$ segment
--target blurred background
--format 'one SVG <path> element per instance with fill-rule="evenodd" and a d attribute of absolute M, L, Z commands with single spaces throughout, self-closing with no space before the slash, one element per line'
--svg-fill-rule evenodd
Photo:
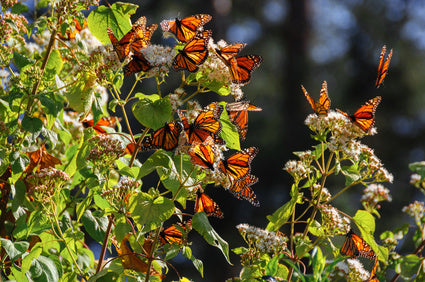
<path fill-rule="evenodd" d="M 249 129 L 246 141 L 242 143 L 242 147 L 256 146 L 261 150 L 252 163 L 252 173 L 261 179 L 253 188 L 262 205 L 257 209 L 246 201 L 239 201 L 221 187 L 209 187 L 207 191 L 220 206 L 225 215 L 223 220 L 211 218 L 210 223 L 229 244 L 231 249 L 245 245 L 235 226 L 242 222 L 264 228 L 267 224 L 266 217 L 288 200 L 292 179 L 282 169 L 287 161 L 296 157 L 291 152 L 309 149 L 314 144 L 304 123 L 305 116 L 312 112 L 300 88 L 302 83 L 314 99 L 318 98 L 322 81 L 327 80 L 332 107 L 351 113 L 370 98 L 381 95 L 383 99 L 376 112 L 377 135 L 364 138 L 362 142 L 373 148 L 386 167 L 394 176 L 394 183 L 384 185 L 392 191 L 393 203 L 382 203 L 381 216 L 377 221 L 375 237 L 379 243 L 379 235 L 382 231 L 397 228 L 410 219 L 401 212 L 402 207 L 415 200 L 423 200 L 423 196 L 409 185 L 409 163 L 425 159 L 424 129 L 425 125 L 425 63 L 425 2 L 417 0 L 370 1 L 364 0 L 268 0 L 259 1 L 227 0 L 193 1 L 150 0 L 138 1 L 128 1 L 140 6 L 133 18 L 133 22 L 143 15 L 147 17 L 148 24 L 159 23 L 163 20 L 203 13 L 211 14 L 214 19 L 204 27 L 213 30 L 214 41 L 223 39 L 230 43 L 240 41 L 248 44 L 240 54 L 255 54 L 263 56 L 264 62 L 253 74 L 251 82 L 243 88 L 247 100 L 262 108 L 263 112 L 251 112 L 249 116 Z M 196 257 L 204 261 L 204 279 L 200 276 L 190 262 L 182 257 L 174 258 L 173 264 L 181 274 L 195 281 L 221 281 L 238 275 L 241 268 L 238 256 L 231 254 L 232 265 L 227 264 L 219 250 L 207 244 L 195 232 L 191 232 L 189 240 L 193 242 L 192 249 Z M 353 217 L 356 210 L 361 208 L 360 199 L 363 187 L 353 187 L 333 204 Z M 380 51 L 384 44 L 394 51 L 387 78 L 379 89 L 374 88 Z M 152 39 L 152 43 L 173 45 L 175 40 L 163 38 L 159 27 Z M 338 178 L 328 181 L 328 188 L 334 195 L 341 187 L 345 180 Z M 200 101 L 203 106 L 212 101 L 221 99 L 231 102 L 231 98 L 207 94 Z M 154 85 L 147 84 L 139 85 L 139 91 L 146 93 L 155 93 Z M 411 251 L 414 247 L 402 242 L 398 249 L 400 253 Z M 173 73 L 166 87 L 170 91 L 177 87 L 178 74 L 173 85 Z M 176 279 L 175 273 L 170 269 L 166 280 Z M 134 78 L 126 78 L 127 85 L 132 85 Z"/>

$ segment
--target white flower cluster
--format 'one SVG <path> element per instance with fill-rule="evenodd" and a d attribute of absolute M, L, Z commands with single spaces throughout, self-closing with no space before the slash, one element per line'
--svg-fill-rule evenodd
<path fill-rule="evenodd" d="M 409 205 L 402 208 L 402 211 L 413 217 L 415 217 L 415 219 L 419 219 L 419 220 L 424 216 L 425 212 L 424 202 L 416 201 L 413 203 L 409 204 Z"/>
<path fill-rule="evenodd" d="M 288 239 L 280 232 L 270 232 L 266 230 L 246 224 L 240 224 L 236 226 L 236 227 L 240 233 L 245 239 L 249 245 L 255 248 L 262 253 L 280 253 L 286 250 L 286 243 Z"/>
<path fill-rule="evenodd" d="M 366 270 L 364 268 L 363 264 L 357 259 L 347 259 L 347 262 L 339 262 L 336 266 L 337 271 L 337 275 L 344 278 L 348 281 L 356 281 L 360 282 L 362 281 L 366 281 L 369 279 L 370 273 Z"/>
<path fill-rule="evenodd" d="M 303 178 L 307 176 L 307 173 L 310 173 L 311 171 L 309 167 L 307 167 L 305 163 L 301 161 L 291 160 L 285 164 L 285 165 L 283 169 L 285 170 L 294 177 L 294 178 L 299 179 Z"/>
<path fill-rule="evenodd" d="M 350 220 L 346 217 L 342 217 L 336 208 L 330 205 L 323 204 L 319 206 L 321 212 L 322 218 L 322 223 L 321 230 L 327 235 L 340 235 L 348 233 L 350 229 Z"/>
<path fill-rule="evenodd" d="M 153 68 L 148 71 L 147 76 L 155 76 L 157 75 L 163 77 L 167 75 L 172 65 L 175 56 L 175 52 L 173 48 L 166 46 L 152 44 L 140 50 L 143 54 L 146 60 L 148 60 L 152 67 Z"/>
<path fill-rule="evenodd" d="M 361 202 L 366 202 L 370 204 L 368 205 L 375 206 L 380 202 L 383 201 L 388 201 L 388 202 L 392 201 L 392 197 L 391 197 L 389 189 L 385 188 L 382 184 L 376 184 L 374 183 L 369 185 L 364 189 L 363 193 L 364 193 L 361 199 Z"/>

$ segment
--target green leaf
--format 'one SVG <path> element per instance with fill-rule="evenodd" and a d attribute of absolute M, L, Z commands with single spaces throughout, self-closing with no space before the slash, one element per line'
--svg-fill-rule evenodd
<path fill-rule="evenodd" d="M 278 231 L 281 226 L 286 223 L 293 212 L 298 199 L 299 194 L 294 194 L 296 195 L 293 195 L 290 201 L 286 203 L 275 211 L 272 215 L 268 215 L 267 218 L 269 221 L 268 226 L 267 224 L 266 230 L 271 231 Z"/>
<path fill-rule="evenodd" d="M 43 124 L 43 122 L 38 118 L 36 118 L 25 116 L 22 121 L 22 128 L 27 131 L 32 133 L 36 133 L 41 131 Z"/>
<path fill-rule="evenodd" d="M 45 94 L 47 93 L 43 93 L 38 96 L 38 98 L 42 105 L 47 109 L 47 113 L 56 117 L 63 107 L 63 103 L 55 100 L 55 96 L 51 93 Z"/>
<path fill-rule="evenodd" d="M 130 16 L 135 13 L 138 6 L 134 4 L 118 2 L 113 4 L 109 7 L 104 6 L 100 6 L 96 8 L 91 12 L 87 18 L 88 27 L 90 31 L 103 45 L 110 44 L 110 40 L 107 34 L 107 27 L 110 27 L 117 38 L 120 39 L 128 32 L 130 31 L 132 25 L 130 20 Z"/>
<path fill-rule="evenodd" d="M 23 258 L 22 263 L 21 271 L 25 273 L 31 268 L 32 262 L 34 260 L 38 258 L 41 254 L 43 249 L 38 245 L 37 244 L 31 249 L 30 253 Z"/>
<path fill-rule="evenodd" d="M 425 161 L 420 161 L 422 162 L 415 162 L 408 165 L 409 169 L 417 173 L 423 178 L 425 177 Z"/>
<path fill-rule="evenodd" d="M 140 100 L 132 105 L 132 110 L 135 117 L 143 126 L 156 130 L 164 126 L 164 124 L 170 120 L 172 116 L 172 109 L 171 104 L 168 97 L 154 100 L 148 98 L 144 98 Z"/>
<path fill-rule="evenodd" d="M 47 257 L 40 255 L 40 256 L 32 261 L 31 266 L 28 273 L 31 278 L 33 281 L 48 282 L 54 282 L 59 281 L 59 275 L 57 270 L 56 265 L 52 260 Z"/>
<path fill-rule="evenodd" d="M 95 203 L 100 209 L 105 211 L 110 209 L 112 208 L 108 201 L 100 196 L 100 195 L 97 194 L 93 196 L 93 198 Z"/>
<path fill-rule="evenodd" d="M 419 268 L 423 262 L 423 258 L 419 258 L 417 255 L 411 254 L 404 257 L 403 258 L 400 264 L 400 273 L 403 278 L 408 279 L 410 278 L 417 273 Z"/>
<path fill-rule="evenodd" d="M 25 155 L 19 155 L 19 152 L 15 152 L 9 156 L 9 158 L 11 161 L 11 167 L 13 174 L 17 174 L 24 171 L 26 167 L 29 163 L 30 162 L 28 157 Z"/>
<path fill-rule="evenodd" d="M 325 267 L 326 259 L 326 257 L 324 257 L 322 252 L 320 248 L 318 247 L 314 247 L 311 253 L 313 273 L 313 275 L 316 281 L 319 281 L 319 277 L 321 277 L 321 275 Z"/>
<path fill-rule="evenodd" d="M 18 242 L 13 243 L 13 242 L 9 240 L 4 238 L 0 238 L 1 246 L 6 252 L 8 255 L 11 261 L 14 261 L 20 258 L 27 250 L 29 246 L 29 243 L 24 241 Z"/>
<path fill-rule="evenodd" d="M 49 58 L 46 65 L 45 71 L 43 76 L 49 79 L 53 79 L 56 74 L 59 74 L 63 66 L 63 61 L 60 53 L 57 49 L 53 49 L 50 54 Z"/>
<path fill-rule="evenodd" d="M 347 186 L 352 184 L 353 183 L 358 181 L 361 177 L 360 172 L 359 174 L 359 169 L 357 164 L 354 164 L 350 166 L 341 166 L 341 171 L 344 176 L 345 176 L 346 180 L 345 185 Z"/>
<path fill-rule="evenodd" d="M 18 14 L 18 15 L 29 11 L 28 6 L 25 5 L 19 2 L 17 3 L 12 7 L 10 12 L 14 14 Z"/>
<path fill-rule="evenodd" d="M 108 218 L 105 216 L 99 216 L 99 212 L 94 211 L 96 212 L 92 213 L 90 210 L 86 210 L 83 214 L 81 218 L 81 221 L 87 232 L 93 239 L 100 243 L 102 243 L 104 239 L 106 231 L 108 224 Z"/>
<path fill-rule="evenodd" d="M 197 259 L 194 257 L 190 248 L 191 247 L 185 246 L 183 248 L 183 253 L 182 251 L 183 256 L 184 256 L 191 260 L 194 266 L 198 271 L 200 273 L 201 277 L 205 277 L 203 275 L 203 263 L 201 260 Z"/>
<path fill-rule="evenodd" d="M 69 91 L 64 93 L 67 98 L 70 107 L 79 112 L 84 113 L 88 113 L 91 109 L 92 104 L 94 96 L 93 93 L 93 89 L 96 83 L 97 78 L 95 74 L 88 72 L 84 72 L 84 74 L 80 76 L 77 80 L 77 82 L 70 86 Z"/>
<path fill-rule="evenodd" d="M 163 150 L 158 150 L 147 159 L 143 164 L 139 172 L 137 179 L 140 179 L 154 171 L 158 168 L 170 168 L 172 164 L 172 160 L 170 156 L 166 154 Z"/>
<path fill-rule="evenodd" d="M 20 179 L 15 183 L 15 194 L 13 198 L 12 205 L 12 211 L 15 212 L 17 211 L 20 206 L 22 206 L 25 201 L 26 195 L 26 191 L 27 191 L 25 183 Z"/>
<path fill-rule="evenodd" d="M 222 126 L 222 131 L 220 132 L 220 136 L 225 142 L 226 140 L 226 145 L 229 149 L 233 149 L 239 151 L 241 150 L 240 145 L 240 140 L 238 131 L 236 127 L 229 119 L 229 117 L 224 104 L 220 103 L 222 105 L 223 105 L 224 109 L 220 117 L 220 119 Z"/>
<path fill-rule="evenodd" d="M 219 248 L 229 264 L 231 264 L 229 256 L 229 250 L 228 243 L 220 237 L 218 233 L 213 229 L 209 222 L 205 212 L 199 212 L 194 215 L 192 219 L 192 225 L 195 230 L 201 235 L 202 235 L 206 242 L 215 247 Z"/>
<path fill-rule="evenodd" d="M 170 199 L 160 196 L 155 198 L 150 195 L 146 193 L 141 192 L 130 197 L 129 202 L 129 212 L 131 213 L 132 217 L 139 227 L 144 226 L 143 230 L 147 232 L 154 229 L 159 227 L 162 223 L 173 215 L 175 208 L 174 203 Z"/>
<path fill-rule="evenodd" d="M 20 71 L 25 67 L 29 65 L 31 65 L 35 64 L 35 62 L 34 60 L 27 57 L 15 51 L 14 52 L 14 57 L 13 55 L 14 63 L 18 68 Z"/>

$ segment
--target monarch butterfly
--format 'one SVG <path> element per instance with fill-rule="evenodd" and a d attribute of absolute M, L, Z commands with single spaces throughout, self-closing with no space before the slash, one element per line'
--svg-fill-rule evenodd
<path fill-rule="evenodd" d="M 378 264 L 378 257 L 376 257 L 375 260 L 374 265 L 370 273 L 370 277 L 368 281 L 369 282 L 379 282 L 379 281 L 376 276 L 376 272 Z"/>
<path fill-rule="evenodd" d="M 152 68 L 151 64 L 149 62 L 145 57 L 143 53 L 141 52 L 136 51 L 132 56 L 132 60 L 126 65 L 123 68 L 124 75 L 126 75 L 127 76 L 141 71 L 146 72 Z"/>
<path fill-rule="evenodd" d="M 386 48 L 385 44 L 382 48 L 379 61 L 378 69 L 378 73 L 377 78 L 375 83 L 375 87 L 377 88 L 381 87 L 380 86 L 383 82 L 385 78 L 388 73 L 388 70 L 390 62 L 392 55 L 392 48 L 390 51 L 384 63 L 384 57 L 386 52 Z"/>
<path fill-rule="evenodd" d="M 58 35 L 62 40 L 70 40 L 75 39 L 76 35 L 76 34 L 80 33 L 82 29 L 86 28 L 88 26 L 86 18 L 84 21 L 82 26 L 76 17 L 74 17 L 73 20 L 75 24 L 74 28 L 72 29 L 67 29 L 65 35 L 61 35 L 63 34 L 59 32 Z"/>
<path fill-rule="evenodd" d="M 146 18 L 144 17 L 140 17 L 132 26 L 131 30 L 126 34 L 119 40 L 116 38 L 111 28 L 107 27 L 107 32 L 114 49 L 116 52 L 120 61 L 123 62 L 125 58 L 126 58 L 130 51 L 131 45 L 134 39 L 136 33 L 140 30 L 144 30 L 146 25 Z"/>
<path fill-rule="evenodd" d="M 258 207 L 260 204 L 254 192 L 251 188 L 252 185 L 258 182 L 258 178 L 256 176 L 248 174 L 244 177 L 234 180 L 229 189 L 229 190 L 236 198 L 248 200 L 251 204 Z"/>
<path fill-rule="evenodd" d="M 250 173 L 250 166 L 251 162 L 258 152 L 258 149 L 255 147 L 251 147 L 246 149 L 245 149 L 234 154 L 228 158 L 224 160 L 219 162 L 219 168 L 223 173 L 229 177 L 232 182 L 246 176 Z"/>
<path fill-rule="evenodd" d="M 211 136 L 208 136 L 206 140 L 202 143 L 198 143 L 194 145 L 193 144 L 190 150 L 189 149 L 189 154 L 191 158 L 192 163 L 208 169 L 214 170 L 214 153 L 212 150 L 212 145 L 214 145 L 214 142 Z"/>
<path fill-rule="evenodd" d="M 130 50 L 136 51 L 140 51 L 141 49 L 146 48 L 149 44 L 150 46 L 150 40 L 153 34 L 157 28 L 158 26 L 157 24 L 153 24 L 146 27 L 144 23 L 137 28 L 137 29 L 134 35 L 132 41 L 130 45 Z M 146 18 L 145 21 L 146 23 Z"/>
<path fill-rule="evenodd" d="M 30 161 L 30 162 L 26 168 L 25 168 L 24 172 L 32 172 L 34 168 L 38 166 L 37 171 L 45 168 L 56 167 L 54 166 L 61 163 L 60 159 L 57 158 L 48 153 L 46 149 L 44 143 L 40 148 L 34 151 L 28 152 L 25 154 L 29 157 Z"/>
<path fill-rule="evenodd" d="M 178 51 L 179 52 L 174 59 L 173 64 L 173 68 L 176 70 L 182 70 L 186 69 L 190 72 L 195 72 L 198 70 L 198 66 L 206 60 L 208 56 L 208 49 L 207 47 L 209 39 L 213 33 L 209 30 L 203 32 L 198 34 L 185 45 L 183 49 Z"/>
<path fill-rule="evenodd" d="M 379 96 L 375 96 L 377 97 L 371 99 L 368 101 L 357 110 L 353 115 L 349 115 L 342 111 L 338 109 L 336 110 L 339 112 L 344 115 L 348 118 L 355 124 L 359 127 L 366 133 L 369 131 L 374 124 L 375 112 L 377 107 L 381 101 L 381 97 Z"/>
<path fill-rule="evenodd" d="M 149 136 L 144 139 L 142 143 L 142 149 L 163 149 L 169 151 L 174 149 L 178 146 L 178 142 L 180 134 L 183 129 L 183 126 L 181 122 L 172 122 L 164 124 L 164 126 L 155 131 Z"/>
<path fill-rule="evenodd" d="M 94 119 L 81 121 L 84 128 L 93 127 L 93 128 L 97 134 L 102 134 L 106 133 L 106 130 L 102 127 L 110 127 L 112 128 L 116 126 L 117 122 L 117 117 L 113 116 L 108 116 L 110 117 L 103 117 L 93 126 L 94 121 L 92 120 Z"/>
<path fill-rule="evenodd" d="M 301 84 L 301 87 L 307 100 L 311 106 L 311 107 L 315 112 L 318 115 L 326 116 L 328 113 L 330 106 L 330 100 L 328 94 L 327 86 L 327 82 L 325 81 L 324 81 L 321 88 L 319 100 L 316 102 L 314 101 L 303 86 Z"/>
<path fill-rule="evenodd" d="M 232 78 L 232 82 L 237 84 L 244 85 L 250 81 L 252 72 L 260 65 L 263 60 L 262 56 L 253 55 L 249 55 L 238 57 L 234 56 L 246 45 L 238 43 L 231 45 L 227 46 L 220 49 L 216 49 L 217 54 L 228 67 Z"/>
<path fill-rule="evenodd" d="M 161 23 L 161 27 L 165 32 L 169 31 L 175 35 L 179 41 L 183 42 L 187 42 L 193 38 L 197 33 L 197 32 L 201 27 L 212 19 L 211 15 L 205 14 L 199 14 L 191 16 L 181 19 L 176 18 L 175 20 L 170 21 L 166 20 Z"/>
<path fill-rule="evenodd" d="M 187 118 L 179 111 L 177 112 L 184 126 L 184 129 L 188 143 L 192 144 L 195 143 L 201 143 L 205 141 L 209 135 L 211 136 L 216 144 L 224 144 L 224 142 L 218 135 L 221 133 L 222 125 L 219 119 L 223 110 L 222 106 L 215 102 L 205 107 L 201 112 L 196 118 L 192 124 L 189 124 Z"/>
<path fill-rule="evenodd" d="M 197 190 L 197 193 L 194 211 L 195 211 L 195 213 L 203 211 L 205 212 L 207 216 L 213 216 L 219 218 L 224 218 L 224 214 L 223 213 L 216 202 L 212 200 L 209 196 L 202 191 L 201 192 L 202 187 Z"/>
<path fill-rule="evenodd" d="M 241 140 L 245 140 L 248 128 L 248 111 L 262 111 L 262 109 L 253 105 L 248 102 L 250 101 L 242 101 L 238 102 L 230 103 L 226 105 L 226 109 L 228 113 L 230 121 L 235 125 L 238 130 L 239 134 Z"/>
<path fill-rule="evenodd" d="M 179 224 L 178 226 L 174 225 L 172 225 L 169 227 L 161 231 L 159 235 L 160 241 L 162 245 L 165 244 L 182 244 L 183 242 L 183 232 L 181 231 L 185 231 L 186 234 L 187 232 L 187 228 L 191 226 L 191 220 L 189 220 L 183 225 Z"/>
<path fill-rule="evenodd" d="M 346 238 L 340 251 L 341 255 L 348 256 L 352 258 L 356 258 L 360 256 L 363 257 L 370 259 L 375 259 L 376 257 L 375 253 L 366 241 L 356 234 L 351 230 L 347 233 Z"/>

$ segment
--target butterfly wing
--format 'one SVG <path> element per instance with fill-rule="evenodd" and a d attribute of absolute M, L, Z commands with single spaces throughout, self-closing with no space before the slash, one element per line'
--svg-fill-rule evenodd
<path fill-rule="evenodd" d="M 251 204 L 258 207 L 260 204 L 254 192 L 250 186 L 258 182 L 258 178 L 256 176 L 248 174 L 244 177 L 233 181 L 229 189 L 229 190 L 236 198 L 248 200 Z"/>
<path fill-rule="evenodd" d="M 108 116 L 110 117 L 103 117 L 93 126 L 94 121 L 92 120 L 94 119 L 81 121 L 84 128 L 93 127 L 93 128 L 97 134 L 102 134 L 106 133 L 105 129 L 102 127 L 110 127 L 112 128 L 116 126 L 117 122 L 117 118 L 113 116 Z"/>
<path fill-rule="evenodd" d="M 165 124 L 164 127 L 160 128 L 155 131 L 149 136 L 144 139 L 142 143 L 143 144 L 142 149 L 163 149 L 169 151 L 173 150 L 178 146 L 178 142 L 180 134 L 183 129 L 183 125 L 179 122 L 171 122 Z"/>
<path fill-rule="evenodd" d="M 197 196 L 195 204 L 195 213 L 203 211 L 205 212 L 207 216 L 214 216 L 218 218 L 223 218 L 224 216 L 223 212 L 221 210 L 216 202 L 211 199 L 208 195 L 198 190 L 197 192 Z"/>
<path fill-rule="evenodd" d="M 261 111 L 262 109 L 254 105 L 249 103 L 249 101 L 239 101 L 241 102 L 236 102 L 227 104 L 226 107 L 230 121 L 235 125 L 238 130 L 240 137 L 241 140 L 245 140 L 248 128 L 248 111 Z"/>
<path fill-rule="evenodd" d="M 181 19 L 181 20 L 176 18 L 174 21 L 165 21 L 161 23 L 161 26 L 164 31 L 168 31 L 172 33 L 176 36 L 179 41 L 183 42 L 187 42 L 193 38 L 197 33 L 197 32 L 201 27 L 212 19 L 211 15 L 205 14 L 199 14 L 191 16 Z"/>
<path fill-rule="evenodd" d="M 215 50 L 217 54 L 226 64 L 240 52 L 246 45 L 247 44 L 241 43 L 236 43 L 220 48 L 222 49 L 215 49 Z"/>
<path fill-rule="evenodd" d="M 197 143 L 202 143 L 210 136 L 213 138 L 215 143 L 223 144 L 223 140 L 217 136 L 221 133 L 222 125 L 219 119 L 223 110 L 222 106 L 215 102 L 205 107 L 197 117 L 193 123 L 194 124 L 189 124 L 186 117 L 179 112 L 178 113 L 183 123 L 185 132 L 187 137 L 188 143 L 192 144 Z"/>
<path fill-rule="evenodd" d="M 183 243 L 183 236 L 182 231 L 178 229 L 175 225 L 173 225 L 169 227 L 160 232 L 160 238 L 161 244 L 179 244 L 179 245 Z M 181 226 L 181 228 L 183 228 L 184 229 L 186 227 Z"/>
<path fill-rule="evenodd" d="M 375 120 L 375 112 L 377 107 L 381 101 L 381 98 L 382 97 L 378 96 L 368 101 L 363 105 L 351 116 L 351 120 L 363 130 L 363 131 L 368 132 L 373 125 L 374 125 Z"/>
<path fill-rule="evenodd" d="M 157 24 L 153 24 L 145 28 L 145 25 L 142 26 L 138 28 L 138 29 L 134 34 L 133 39 L 131 45 L 131 50 L 134 50 L 139 51 L 144 48 L 145 48 L 150 45 L 150 40 L 153 34 L 157 28 L 158 26 Z"/>
<path fill-rule="evenodd" d="M 189 151 L 189 155 L 191 156 L 191 162 L 196 165 L 209 169 L 214 170 L 214 164 L 215 160 L 214 153 L 212 149 L 213 141 L 212 137 L 208 136 L 208 137 L 204 143 L 200 143 L 193 145 Z"/>
<path fill-rule="evenodd" d="M 341 254 L 349 256 L 353 258 L 357 258 L 359 256 L 364 257 L 370 259 L 375 259 L 376 257 L 375 253 L 366 241 L 351 230 L 347 233 L 345 241 L 340 251 Z"/>
<path fill-rule="evenodd" d="M 318 115 L 322 115 L 326 116 L 328 114 L 330 106 L 330 101 L 328 93 L 327 84 L 326 80 L 322 83 L 319 100 L 316 104 L 315 102 L 315 111 Z"/>
<path fill-rule="evenodd" d="M 233 79 L 232 82 L 237 84 L 244 85 L 250 81 L 252 72 L 260 65 L 263 60 L 262 56 L 252 55 L 249 55 L 230 59 L 228 66 Z"/>
<path fill-rule="evenodd" d="M 174 59 L 173 64 L 174 69 L 179 70 L 187 70 L 191 72 L 194 72 L 198 70 L 198 66 L 206 60 L 208 56 L 208 51 L 207 44 L 208 46 L 208 41 L 212 34 L 210 30 L 198 34 L 191 40 L 190 40 L 182 50 L 179 50 L 179 52 Z"/>
<path fill-rule="evenodd" d="M 147 60 L 142 52 L 135 52 L 132 56 L 132 60 L 126 65 L 123 68 L 124 75 L 128 76 L 129 75 L 143 71 L 144 72 L 146 72 L 152 68 L 152 67 L 148 60 Z"/>
<path fill-rule="evenodd" d="M 250 173 L 250 165 L 253 159 L 256 155 L 258 153 L 258 149 L 255 147 L 252 147 L 245 149 L 234 154 L 225 160 L 219 162 L 219 169 L 233 181 L 244 177 Z"/>
<path fill-rule="evenodd" d="M 377 88 L 381 87 L 380 86 L 383 82 L 388 72 L 388 70 L 390 62 L 392 55 L 393 50 L 391 49 L 384 63 L 384 59 L 386 51 L 386 47 L 385 44 L 382 48 L 379 61 L 378 69 L 378 73 L 377 78 L 375 83 L 375 87 Z"/>

